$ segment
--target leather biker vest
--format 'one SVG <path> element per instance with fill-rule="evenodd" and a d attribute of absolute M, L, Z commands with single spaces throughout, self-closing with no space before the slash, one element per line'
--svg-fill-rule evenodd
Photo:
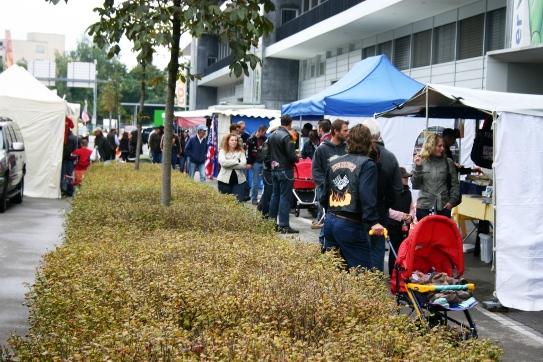
<path fill-rule="evenodd" d="M 346 154 L 335 159 L 330 163 L 327 182 L 328 188 L 328 204 L 330 212 L 346 212 L 356 214 L 362 214 L 362 206 L 360 201 L 359 188 L 359 177 L 362 165 L 370 159 L 366 156 L 355 154 Z"/>

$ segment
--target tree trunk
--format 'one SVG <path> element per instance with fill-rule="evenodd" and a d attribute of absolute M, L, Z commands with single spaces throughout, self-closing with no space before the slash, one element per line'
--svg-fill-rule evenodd
<path fill-rule="evenodd" d="M 142 121 L 144 106 L 145 98 L 146 82 L 145 78 L 146 74 L 146 66 L 145 62 L 141 62 L 142 72 L 142 77 L 140 87 L 140 92 L 139 111 L 137 115 L 137 134 L 136 157 L 134 170 L 139 170 L 140 162 L 140 152 L 142 145 Z"/>
<path fill-rule="evenodd" d="M 164 206 L 169 206 L 171 201 L 171 175 L 172 139 L 172 126 L 174 115 L 174 104 L 175 88 L 178 75 L 179 62 L 181 26 L 181 21 L 178 13 L 174 13 L 172 23 L 172 36 L 170 60 L 168 66 L 168 78 L 164 132 L 164 144 L 162 158 L 162 173 L 161 204 Z M 174 0 L 174 5 L 177 9 L 181 7 L 181 0 Z"/>

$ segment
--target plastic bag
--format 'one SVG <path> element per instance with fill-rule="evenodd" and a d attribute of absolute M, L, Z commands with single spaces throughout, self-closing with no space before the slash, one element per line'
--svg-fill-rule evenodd
<path fill-rule="evenodd" d="M 100 161 L 101 157 L 99 151 L 97 150 L 99 149 L 95 147 L 92 152 L 90 156 L 90 160 L 93 162 L 98 161 Z"/>

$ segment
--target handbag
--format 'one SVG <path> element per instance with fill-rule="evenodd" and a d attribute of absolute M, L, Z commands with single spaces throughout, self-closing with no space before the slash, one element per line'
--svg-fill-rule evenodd
<path fill-rule="evenodd" d="M 97 147 L 95 147 L 92 152 L 90 156 L 90 160 L 93 162 L 98 161 L 100 161 L 101 157 Z"/>

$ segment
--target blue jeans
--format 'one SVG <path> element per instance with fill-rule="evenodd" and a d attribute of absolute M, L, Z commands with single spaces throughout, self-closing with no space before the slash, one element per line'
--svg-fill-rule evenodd
<path fill-rule="evenodd" d="M 206 181 L 205 170 L 205 163 L 200 163 L 198 164 L 193 162 L 189 162 L 189 176 L 193 181 L 196 170 L 197 168 L 200 175 L 200 182 L 202 182 L 202 183 Z"/>
<path fill-rule="evenodd" d="M 279 227 L 289 227 L 289 215 L 291 204 L 293 186 L 294 174 L 293 169 L 289 170 L 284 170 L 272 171 L 272 194 L 269 209 L 269 217 L 273 220 L 279 217 L 278 223 Z"/>
<path fill-rule="evenodd" d="M 230 194 L 235 195 L 238 201 L 241 202 L 243 201 L 243 191 L 245 186 L 245 182 L 241 184 L 229 184 L 218 181 L 218 191 L 221 193 L 226 194 Z"/>
<path fill-rule="evenodd" d="M 262 176 L 263 164 L 261 163 L 255 162 L 251 170 L 252 170 L 251 189 L 251 199 L 253 203 L 256 203 L 258 198 L 258 194 L 260 182 L 262 180 Z"/>
<path fill-rule="evenodd" d="M 171 161 L 172 169 L 175 169 L 178 163 L 178 157 L 177 152 L 172 152 Z"/>
<path fill-rule="evenodd" d="M 269 216 L 269 207 L 272 194 L 273 190 L 271 171 L 267 170 L 263 170 L 262 174 L 263 174 L 264 189 L 260 199 L 258 208 L 264 216 Z"/>
<path fill-rule="evenodd" d="M 162 161 L 162 152 L 151 152 L 152 158 L 152 163 L 161 163 Z"/>
<path fill-rule="evenodd" d="M 186 170 L 186 160 L 185 156 L 179 156 L 178 159 L 179 168 L 180 172 L 185 172 Z"/>
<path fill-rule="evenodd" d="M 353 222 L 335 215 L 331 213 L 327 213 L 323 228 L 326 241 L 326 250 L 337 248 L 346 262 L 348 268 L 357 267 L 363 267 L 369 269 L 372 267 L 370 244 L 368 238 L 368 226 L 365 224 Z"/>
<path fill-rule="evenodd" d="M 384 236 L 379 236 L 375 235 L 370 237 L 369 238 L 371 250 L 371 259 L 372 267 L 377 269 L 382 272 L 384 272 L 384 268 L 385 246 L 385 241 Z"/>

